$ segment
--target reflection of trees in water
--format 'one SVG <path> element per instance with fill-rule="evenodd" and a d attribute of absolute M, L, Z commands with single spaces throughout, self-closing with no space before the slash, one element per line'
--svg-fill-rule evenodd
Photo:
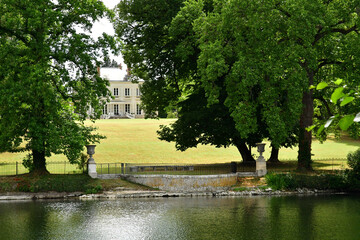
<path fill-rule="evenodd" d="M 0 239 L 107 239 L 111 236 L 121 239 L 280 239 L 355 239 L 352 234 L 360 233 L 358 226 L 360 219 L 360 202 L 359 198 L 350 199 L 343 197 L 264 197 L 204 198 L 136 199 L 124 199 L 113 201 L 65 202 L 36 202 L 0 203 Z"/>
<path fill-rule="evenodd" d="M 313 239 L 313 212 L 315 203 L 311 199 L 313 198 L 305 197 L 292 196 L 288 197 L 273 197 L 269 199 L 269 231 L 267 231 L 270 235 L 272 239 L 282 239 L 290 237 L 293 239 Z"/>
<path fill-rule="evenodd" d="M 297 203 L 299 207 L 298 209 L 299 221 L 298 227 L 299 229 L 299 239 L 314 239 L 313 229 L 314 229 L 313 215 L 314 209 L 314 203 L 308 200 L 308 198 L 304 197 L 299 197 L 295 199 L 299 202 Z"/>
<path fill-rule="evenodd" d="M 71 237 L 71 233 L 67 230 L 71 225 L 76 230 L 75 226 L 80 226 L 83 222 L 87 220 L 83 213 L 87 209 L 78 209 L 79 206 L 85 206 L 68 202 L 38 201 L 25 201 L 15 203 L 13 202 L 0 204 L 0 239 L 65 239 L 66 236 Z"/>
<path fill-rule="evenodd" d="M 267 221 L 267 199 L 263 197 L 246 197 L 242 198 L 238 197 L 230 198 L 206 198 L 178 199 L 174 208 L 169 208 L 166 217 L 168 222 L 180 222 L 182 227 L 187 235 L 184 239 L 262 239 L 263 235 L 263 231 L 262 226 L 266 225 Z"/>
<path fill-rule="evenodd" d="M 34 202 L 19 202 L 17 203 L 6 203 L 0 204 L 0 211 L 1 215 L 0 220 L 0 233 L 2 239 L 49 239 L 46 231 L 42 231 L 47 224 L 47 213 L 41 204 Z"/>
<path fill-rule="evenodd" d="M 189 239 L 214 239 L 217 237 L 224 239 L 313 239 L 314 235 L 313 230 L 313 212 L 315 204 L 311 200 L 307 200 L 300 197 L 246 197 L 240 198 L 235 198 L 191 199 L 184 201 L 184 210 L 179 213 L 178 206 L 173 209 L 168 209 L 168 221 L 180 221 L 188 235 Z"/>

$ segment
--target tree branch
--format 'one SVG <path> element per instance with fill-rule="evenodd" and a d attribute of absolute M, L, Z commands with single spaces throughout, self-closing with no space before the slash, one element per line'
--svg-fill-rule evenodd
<path fill-rule="evenodd" d="M 291 14 L 280 7 L 280 3 L 277 3 L 275 7 L 275 9 L 279 11 L 289 18 L 291 18 Z"/>
<path fill-rule="evenodd" d="M 322 95 L 318 96 L 315 96 L 314 98 L 319 100 L 324 104 L 327 111 L 329 115 L 329 116 L 333 116 L 335 114 L 333 114 L 329 105 L 327 101 L 326 101 Z"/>
<path fill-rule="evenodd" d="M 334 60 L 322 59 L 319 60 L 320 63 L 315 71 L 316 74 L 322 67 L 323 67 L 327 65 L 339 65 L 343 63 L 344 62 Z"/>
<path fill-rule="evenodd" d="M 23 42 L 26 46 L 28 46 L 28 42 L 26 38 L 23 36 L 14 31 L 7 28 L 5 28 L 1 26 L 0 27 L 0 34 L 1 32 L 9 34 L 10 36 L 14 36 L 15 37 L 19 40 Z"/>
<path fill-rule="evenodd" d="M 358 32 L 356 31 L 358 31 L 356 23 L 354 26 L 348 29 L 335 28 L 331 30 L 331 32 L 335 32 L 342 33 L 344 35 L 346 35 L 354 31 Z"/>

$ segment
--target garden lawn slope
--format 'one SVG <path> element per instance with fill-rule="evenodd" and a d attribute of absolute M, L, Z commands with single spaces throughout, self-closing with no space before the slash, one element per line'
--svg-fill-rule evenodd
<path fill-rule="evenodd" d="M 159 120 L 147 119 L 111 119 L 107 120 L 98 120 L 95 124 L 98 128 L 99 133 L 108 137 L 96 146 L 94 158 L 97 163 L 113 163 L 117 162 L 130 163 L 195 163 L 219 163 L 235 161 L 239 161 L 243 160 L 235 147 L 225 148 L 216 148 L 212 146 L 198 146 L 198 148 L 190 149 L 184 152 L 176 151 L 174 143 L 170 143 L 158 140 L 156 132 L 160 125 L 173 123 L 174 119 L 163 119 Z M 340 141 L 334 140 L 329 140 L 322 144 L 315 140 L 312 147 L 314 156 L 313 159 L 322 159 L 327 158 L 344 159 L 349 151 L 354 151 L 360 147 L 360 141 L 345 139 Z M 21 162 L 26 153 L 0 153 L 0 162 Z M 280 149 L 279 159 L 289 159 L 296 160 L 297 156 L 297 148 L 292 149 Z M 67 159 L 63 156 L 53 156 L 47 161 L 64 161 Z M 270 152 L 269 143 L 267 144 L 265 156 L 268 159 Z M 256 148 L 251 149 L 257 155 Z"/>

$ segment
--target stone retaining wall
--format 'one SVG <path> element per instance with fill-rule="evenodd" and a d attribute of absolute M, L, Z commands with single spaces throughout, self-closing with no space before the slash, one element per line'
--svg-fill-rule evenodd
<path fill-rule="evenodd" d="M 211 175 L 172 175 L 127 175 L 129 174 L 122 175 L 122 178 L 132 182 L 148 186 L 162 190 L 175 192 L 178 191 L 212 191 L 225 190 L 237 183 L 237 179 L 238 175 L 235 173 L 231 174 Z"/>

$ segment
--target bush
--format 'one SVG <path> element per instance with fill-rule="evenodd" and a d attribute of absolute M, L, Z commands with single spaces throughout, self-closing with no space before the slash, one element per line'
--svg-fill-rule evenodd
<path fill-rule="evenodd" d="M 351 169 L 346 171 L 346 179 L 350 189 L 353 190 L 359 190 L 360 188 L 360 149 L 359 149 L 354 152 L 349 153 L 347 156 L 347 158 L 348 164 Z"/>
<path fill-rule="evenodd" d="M 23 166 L 29 170 L 29 172 L 32 172 L 34 170 L 34 166 L 33 161 L 32 154 L 27 154 L 26 157 L 23 158 L 23 163 L 22 161 Z"/>
<path fill-rule="evenodd" d="M 88 158 L 88 155 L 84 153 L 81 153 L 80 157 L 76 160 L 75 159 L 75 163 L 78 165 L 77 168 L 83 171 L 81 172 L 84 173 L 86 172 L 86 166 Z"/>
<path fill-rule="evenodd" d="M 98 186 L 86 189 L 85 193 L 88 194 L 95 194 L 101 192 L 103 189 L 101 185 L 96 185 Z"/>
<path fill-rule="evenodd" d="M 347 155 L 347 159 L 349 167 L 352 169 L 352 174 L 353 174 L 358 177 L 360 177 L 360 149 L 359 149 L 354 152 L 352 152 Z"/>
<path fill-rule="evenodd" d="M 270 173 L 265 176 L 266 184 L 275 190 L 289 189 L 293 189 L 295 185 L 294 179 L 293 178 L 291 174 L 278 174 Z"/>
<path fill-rule="evenodd" d="M 293 190 L 298 188 L 319 189 L 326 190 L 330 189 L 335 190 L 344 190 L 348 188 L 348 183 L 344 175 L 334 174 L 309 175 L 297 174 L 276 174 L 272 173 L 265 176 L 266 182 L 268 186 L 275 190 Z"/>

